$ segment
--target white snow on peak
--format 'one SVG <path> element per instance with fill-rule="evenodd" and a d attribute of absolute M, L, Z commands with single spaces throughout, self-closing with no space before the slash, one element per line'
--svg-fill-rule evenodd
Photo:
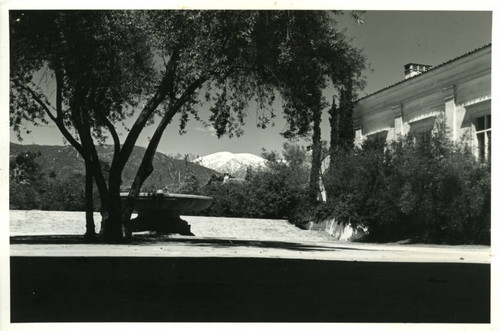
<path fill-rule="evenodd" d="M 248 168 L 256 169 L 266 166 L 264 159 L 256 155 L 248 153 L 233 153 L 225 151 L 215 153 L 196 159 L 195 162 L 203 166 L 217 171 L 221 173 L 228 173 L 237 178 L 244 178 Z"/>

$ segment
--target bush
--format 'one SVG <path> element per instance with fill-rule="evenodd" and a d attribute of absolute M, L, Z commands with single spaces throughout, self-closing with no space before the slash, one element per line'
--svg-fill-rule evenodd
<path fill-rule="evenodd" d="M 203 188 L 203 194 L 213 198 L 213 203 L 208 209 L 200 212 L 200 214 L 207 216 L 243 217 L 251 217 L 247 212 L 245 197 L 246 197 L 246 185 L 232 182 L 226 183 L 218 182 L 209 184 Z"/>
<path fill-rule="evenodd" d="M 29 210 L 33 209 L 48 210 L 83 211 L 85 201 L 84 182 L 84 178 L 83 174 L 75 174 L 68 178 L 59 179 L 53 172 L 47 176 L 39 171 L 39 167 L 35 159 L 39 154 L 22 153 L 16 158 L 16 162 L 11 164 L 9 190 L 10 195 L 9 204 L 10 209 Z M 94 196 L 96 202 L 94 205 L 96 211 L 99 207 L 100 203 L 98 198 L 98 194 L 96 189 Z"/>
<path fill-rule="evenodd" d="M 444 135 L 437 134 L 425 140 L 416 142 L 411 136 L 397 140 L 383 151 L 368 144 L 352 152 L 339 153 L 325 180 L 332 214 L 339 222 L 368 227 L 369 231 L 368 241 L 395 241 L 405 239 L 411 239 L 418 242 L 460 244 L 490 244 L 490 167 L 476 161 L 469 151 L 451 143 Z"/>
<path fill-rule="evenodd" d="M 76 175 L 64 180 L 54 180 L 46 182 L 46 187 L 43 192 L 40 193 L 40 204 L 39 209 L 44 210 L 85 211 L 85 188 L 84 177 L 81 175 Z M 94 203 L 94 211 L 98 207 Z M 97 195 L 97 191 L 94 195 Z"/>
<path fill-rule="evenodd" d="M 213 202 L 210 208 L 202 214 L 209 216 L 243 217 L 256 218 L 288 219 L 294 215 L 295 211 L 303 199 L 307 185 L 307 179 L 297 167 L 292 167 L 272 159 L 268 164 L 268 168 L 256 170 L 249 172 L 245 180 L 241 182 L 229 182 L 225 183 L 213 181 L 202 189 L 203 194 L 214 198 Z"/>
<path fill-rule="evenodd" d="M 9 208 L 12 210 L 18 210 L 16 209 L 24 210 L 39 209 L 39 194 L 33 186 L 29 184 L 21 184 L 17 182 L 11 180 L 9 187 Z"/>
<path fill-rule="evenodd" d="M 184 183 L 182 184 L 178 190 L 178 193 L 187 194 L 199 194 L 201 190 L 201 186 L 198 179 L 195 175 L 190 175 L 192 176 L 187 177 Z"/>

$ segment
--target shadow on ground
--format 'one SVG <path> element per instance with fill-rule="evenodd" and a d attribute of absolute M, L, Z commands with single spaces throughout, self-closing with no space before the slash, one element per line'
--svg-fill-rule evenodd
<path fill-rule="evenodd" d="M 361 250 L 358 248 L 352 248 L 346 247 L 338 248 L 331 246 L 325 246 L 317 244 L 312 244 L 292 242 L 257 240 L 228 239 L 214 238 L 178 237 L 173 237 L 166 235 L 150 234 L 134 235 L 134 240 L 126 245 L 152 245 L 161 243 L 166 244 L 183 244 L 201 247 L 247 247 L 266 248 L 283 249 L 297 251 L 323 251 L 350 250 Z M 30 236 L 14 236 L 10 238 L 10 244 L 55 245 L 75 245 L 86 244 L 82 236 L 74 235 L 32 235 Z M 97 245 L 107 245 L 109 244 L 95 243 Z"/>
<path fill-rule="evenodd" d="M 348 322 L 423 323 L 490 323 L 490 265 L 458 263 L 392 263 L 243 258 L 123 257 L 26 257 L 11 257 L 10 264 L 11 294 L 11 322 L 273 322 Z"/>

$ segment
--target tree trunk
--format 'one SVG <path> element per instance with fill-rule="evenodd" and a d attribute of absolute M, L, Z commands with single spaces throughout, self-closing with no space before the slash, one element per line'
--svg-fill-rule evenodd
<path fill-rule="evenodd" d="M 95 180 L 98 188 L 101 199 L 101 212 L 102 218 L 99 236 L 104 242 L 122 242 L 124 237 L 121 225 L 121 204 L 118 191 L 118 198 L 113 197 L 107 188 L 97 152 L 92 138 L 88 110 L 80 106 L 85 95 L 85 91 L 79 90 L 74 99 L 72 106 L 75 126 L 78 132 L 84 152 L 86 156 L 86 166 Z"/>
<path fill-rule="evenodd" d="M 312 160 L 310 176 L 309 187 L 309 198 L 311 203 L 316 203 L 319 197 L 321 199 L 319 182 L 321 167 L 321 126 L 320 128 L 321 120 L 321 109 L 319 103 L 313 110 L 313 123 L 312 146 Z"/>
<path fill-rule="evenodd" d="M 105 242 L 115 243 L 131 240 L 131 233 L 123 224 L 121 220 L 122 208 L 122 204 L 120 196 L 121 176 L 113 176 L 109 174 L 108 189 L 103 192 L 100 191 L 102 208 L 101 209 L 101 228 L 99 234 L 100 239 Z"/>
<path fill-rule="evenodd" d="M 187 88 L 179 99 L 174 103 L 173 99 L 170 100 L 171 106 L 162 119 L 155 131 L 147 147 L 144 155 L 125 203 L 122 213 L 122 223 L 128 225 L 134 208 L 135 201 L 144 182 L 152 172 L 154 168 L 152 162 L 158 146 L 164 131 L 175 115 L 179 110 L 189 99 L 196 90 L 201 87 L 208 78 L 204 76 L 202 76 L 196 80 Z"/>
<path fill-rule="evenodd" d="M 85 202 L 86 224 L 86 232 L 84 238 L 89 241 L 94 241 L 96 238 L 95 226 L 93 214 L 93 179 L 92 170 L 89 161 L 85 161 L 85 172 L 86 170 L 85 179 Z"/>
<path fill-rule="evenodd" d="M 119 154 L 114 156 L 110 170 L 109 187 L 109 214 L 107 218 L 103 220 L 100 234 L 104 240 L 108 241 L 123 240 L 129 240 L 131 237 L 130 219 L 133 212 L 136 199 L 144 182 L 153 171 L 153 167 L 152 162 L 163 133 L 173 117 L 179 110 L 189 99 L 196 90 L 201 87 L 208 77 L 202 75 L 191 84 L 177 100 L 174 100 L 173 91 L 173 85 L 175 61 L 164 78 L 160 87 L 155 95 L 146 105 L 143 111 L 129 133 Z M 169 92 L 171 93 L 170 100 L 170 108 L 163 117 L 147 147 L 139 168 L 133 182 L 131 189 L 123 207 L 121 202 L 120 193 L 121 175 L 124 167 L 129 158 L 139 134 L 146 123 L 147 118 L 151 115 L 160 103 L 164 101 Z"/>
<path fill-rule="evenodd" d="M 331 108 L 329 110 L 330 135 L 330 146 L 329 151 L 330 161 L 330 165 L 331 165 L 334 158 L 339 145 L 339 133 L 338 120 L 339 118 L 338 113 L 338 109 L 335 103 L 335 100 L 333 99 Z"/>
<path fill-rule="evenodd" d="M 328 176 L 333 176 L 333 167 L 336 161 L 336 153 L 338 152 L 339 144 L 339 122 L 338 124 L 339 119 L 338 108 L 335 102 L 335 99 L 333 98 L 331 107 L 328 112 L 329 112 L 330 133 L 329 162 L 328 172 Z M 329 185 L 325 186 L 327 196 L 332 196 L 333 192 L 329 189 L 328 191 Z"/>
<path fill-rule="evenodd" d="M 176 105 L 172 107 L 162 119 L 154 133 L 147 147 L 131 188 L 125 204 L 122 216 L 122 223 L 128 224 L 134 208 L 135 200 L 140 192 L 141 187 L 144 182 L 152 172 L 154 168 L 152 162 L 163 133 L 177 111 L 181 107 Z"/>
<path fill-rule="evenodd" d="M 102 241 L 110 243 L 118 243 L 130 240 L 131 234 L 128 228 L 122 223 L 121 214 L 121 208 L 118 209 L 113 206 L 116 205 L 112 203 L 107 211 L 101 212 L 102 218 L 101 225 L 101 229 L 99 235 Z M 110 198 L 110 200 L 119 200 L 121 204 L 119 196 L 118 195 L 118 199 L 114 198 Z"/>
<path fill-rule="evenodd" d="M 154 112 L 160 103 L 164 101 L 169 91 L 172 91 L 175 63 L 171 61 L 171 64 L 156 94 L 149 101 L 145 106 L 129 133 L 118 155 L 115 153 L 110 169 L 109 184 L 109 205 L 110 211 L 108 217 L 103 219 L 100 235 L 106 241 L 114 241 L 121 235 L 123 240 L 131 240 L 130 219 L 133 211 L 135 200 L 140 190 L 142 184 L 152 171 L 152 160 L 163 131 L 168 123 L 164 123 L 164 127 L 160 131 L 159 137 L 153 139 L 157 139 L 156 146 L 150 142 L 147 149 L 133 185 L 126 202 L 126 206 L 122 207 L 120 195 L 121 176 L 126 163 L 130 156 L 137 140 L 148 119 Z M 145 167 L 145 160 L 149 157 L 148 151 L 154 146 L 154 151 L 151 157 L 151 169 L 149 173 L 144 169 L 140 169 Z M 168 114 L 164 118 L 155 132 L 155 137 L 163 122 Z M 168 122 L 180 107 L 180 104 L 169 118 Z M 140 184 L 136 185 L 139 177 Z"/>

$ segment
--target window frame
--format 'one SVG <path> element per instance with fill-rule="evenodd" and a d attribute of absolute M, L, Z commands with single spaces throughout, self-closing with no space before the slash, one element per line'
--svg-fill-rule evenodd
<path fill-rule="evenodd" d="M 485 162 L 491 159 L 491 114 L 485 114 L 475 117 L 473 120 L 474 129 L 475 133 L 474 137 L 475 141 L 475 154 L 479 161 Z M 480 125 L 480 120 L 484 120 L 484 128 L 480 130 L 476 130 Z M 480 136 L 483 137 L 482 144 L 479 142 L 481 141 Z"/>

